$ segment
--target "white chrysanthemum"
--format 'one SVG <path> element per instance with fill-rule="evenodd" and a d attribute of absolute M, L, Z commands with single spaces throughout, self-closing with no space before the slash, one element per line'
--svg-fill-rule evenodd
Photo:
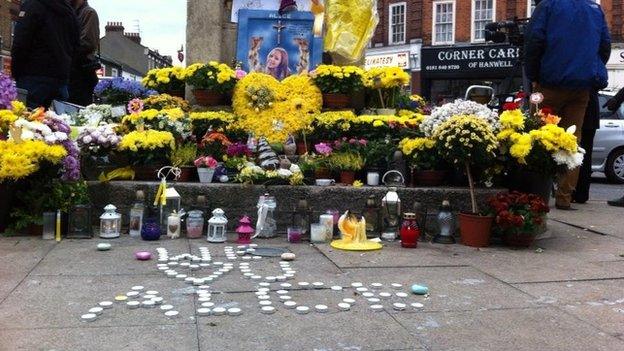
<path fill-rule="evenodd" d="M 277 172 L 278 176 L 282 178 L 288 178 L 293 175 L 293 174 L 294 173 L 289 170 L 283 169 L 279 169 Z"/>
<path fill-rule="evenodd" d="M 572 170 L 576 168 L 581 166 L 583 161 L 583 153 L 579 152 L 575 153 L 570 153 L 562 150 L 553 154 L 552 156 L 555 162 L 559 165 L 566 166 L 567 170 Z"/>
<path fill-rule="evenodd" d="M 293 173 L 300 173 L 301 171 L 300 167 L 296 164 L 292 163 L 290 167 L 290 171 Z"/>
<path fill-rule="evenodd" d="M 454 102 L 435 108 L 429 116 L 426 116 L 420 126 L 421 131 L 427 136 L 431 136 L 439 125 L 454 116 L 459 115 L 473 115 L 485 119 L 491 125 L 496 133 L 500 128 L 499 117 L 497 113 L 491 110 L 487 106 L 471 101 L 466 101 L 459 99 Z"/>

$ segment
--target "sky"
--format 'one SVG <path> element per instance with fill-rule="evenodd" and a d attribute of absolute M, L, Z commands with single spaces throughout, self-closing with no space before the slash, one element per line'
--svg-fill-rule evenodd
<path fill-rule="evenodd" d="M 104 28 L 107 22 L 123 22 L 126 32 L 137 32 L 137 28 L 140 28 L 142 44 L 152 49 L 157 49 L 161 54 L 172 55 L 174 65 L 181 65 L 177 59 L 177 52 L 186 41 L 186 0 L 88 0 L 89 4 L 98 12 L 102 37 L 105 33 Z"/>

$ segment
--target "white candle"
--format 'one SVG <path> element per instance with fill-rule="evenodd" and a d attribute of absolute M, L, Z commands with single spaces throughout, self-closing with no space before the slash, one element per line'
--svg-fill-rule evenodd
<path fill-rule="evenodd" d="M 177 214 L 173 214 L 168 217 L 167 224 L 167 235 L 172 238 L 176 238 L 180 236 L 180 218 Z"/>

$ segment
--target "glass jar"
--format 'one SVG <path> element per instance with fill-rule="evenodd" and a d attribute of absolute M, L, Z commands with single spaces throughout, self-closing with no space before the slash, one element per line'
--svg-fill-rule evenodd
<path fill-rule="evenodd" d="M 151 217 L 146 219 L 142 227 L 141 234 L 142 239 L 148 241 L 152 241 L 159 240 L 161 233 L 160 225 L 156 217 Z"/>
<path fill-rule="evenodd" d="M 186 222 L 187 238 L 201 238 L 203 233 L 204 223 L 204 216 L 202 211 L 198 210 L 194 210 L 189 212 Z"/>
<path fill-rule="evenodd" d="M 408 248 L 416 248 L 417 246 L 418 239 L 420 236 L 420 230 L 417 224 L 416 219 L 416 215 L 413 213 L 405 213 L 400 231 L 401 246 Z"/>
<path fill-rule="evenodd" d="M 259 216 L 258 227 L 258 237 L 265 238 L 272 238 L 276 236 L 277 224 L 274 215 L 276 207 L 276 202 L 274 196 L 265 195 L 261 196 L 258 205 L 258 212 Z"/>

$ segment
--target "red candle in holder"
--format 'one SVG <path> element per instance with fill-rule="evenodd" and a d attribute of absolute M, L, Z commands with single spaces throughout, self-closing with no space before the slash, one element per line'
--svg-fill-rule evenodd
<path fill-rule="evenodd" d="M 236 232 L 238 235 L 237 243 L 244 245 L 251 243 L 251 236 L 255 231 L 251 224 L 251 219 L 247 216 L 243 216 L 239 221 L 239 225 L 236 230 Z"/>

